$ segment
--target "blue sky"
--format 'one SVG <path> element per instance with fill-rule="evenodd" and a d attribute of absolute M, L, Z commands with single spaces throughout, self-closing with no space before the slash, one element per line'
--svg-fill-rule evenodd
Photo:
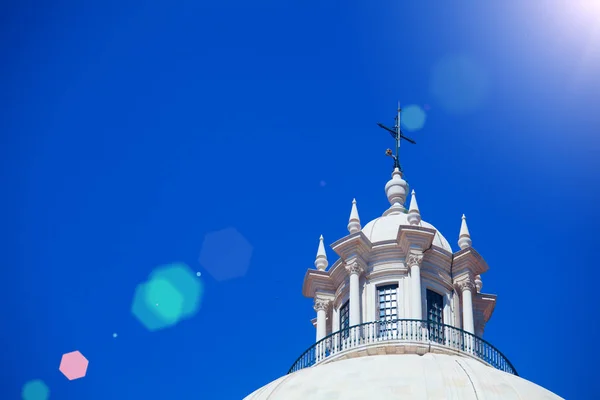
<path fill-rule="evenodd" d="M 352 198 L 356 198 L 363 225 L 388 208 L 383 189 L 392 168 L 383 151 L 394 144 L 375 122 L 392 124 L 397 101 L 427 109 L 424 127 L 410 134 L 419 144 L 403 147 L 402 162 L 408 183 L 417 191 L 422 216 L 444 234 L 456 250 L 461 213 L 467 214 L 474 245 L 491 267 L 483 279 L 485 292 L 498 294 L 498 304 L 484 337 L 508 356 L 521 375 L 569 399 L 599 398 L 600 384 L 589 361 L 598 357 L 597 270 L 600 126 L 600 32 L 600 9 L 563 1 L 451 2 L 394 2 L 220 1 L 219 5 L 190 2 L 21 2 L 1 12 L 2 72 L 0 79 L 0 182 L 4 190 L 0 199 L 3 287 L 0 292 L 4 370 L 1 397 L 18 399 L 24 382 L 40 378 L 50 387 L 51 399 L 239 399 L 281 375 L 314 340 L 312 303 L 300 295 L 304 272 L 312 267 L 320 233 L 328 244 L 345 235 Z M 202 301 L 196 316 L 167 329 L 150 332 L 130 313 L 135 290 L 157 266 L 181 261 L 201 273 Z M 233 279 L 219 279 L 198 261 L 206 235 L 229 228 L 240 234 L 212 242 L 210 251 L 227 255 L 222 266 Z M 86 378 L 69 382 L 58 370 L 61 355 L 78 349 L 90 361 Z M 253 248 L 249 262 L 238 256 L 245 240 Z"/>

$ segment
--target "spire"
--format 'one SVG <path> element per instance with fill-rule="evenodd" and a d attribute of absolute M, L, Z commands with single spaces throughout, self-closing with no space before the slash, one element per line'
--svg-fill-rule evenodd
<path fill-rule="evenodd" d="M 480 274 L 475 277 L 475 284 L 477 291 L 477 293 L 480 293 L 482 288 L 482 282 Z"/>
<path fill-rule="evenodd" d="M 404 205 L 408 189 L 408 184 L 402 177 L 402 173 L 399 168 L 395 168 L 392 174 L 392 179 L 388 181 L 385 187 L 386 194 L 391 205 L 389 209 L 385 211 L 383 215 L 397 214 L 406 212 Z"/>
<path fill-rule="evenodd" d="M 359 215 L 357 210 L 356 201 L 357 200 L 353 199 L 352 204 L 351 212 L 348 225 L 347 227 L 350 234 L 358 233 L 361 229 L 361 227 Z"/>
<path fill-rule="evenodd" d="M 466 219 L 465 215 L 463 213 L 461 226 L 459 236 L 458 244 L 461 249 L 468 248 L 466 247 L 471 247 L 472 243 L 472 242 L 469 231 L 467 226 Z"/>
<path fill-rule="evenodd" d="M 328 266 L 328 262 L 324 244 L 323 240 L 324 240 L 323 236 L 321 234 L 320 238 L 316 259 L 314 263 L 315 267 L 319 270 L 320 270 L 324 271 L 327 267 Z"/>
<path fill-rule="evenodd" d="M 416 198 L 416 195 L 414 190 L 412 190 L 411 194 L 411 198 L 408 215 L 407 214 L 407 219 L 410 225 L 418 225 L 421 221 L 420 211 L 419 210 Z"/>

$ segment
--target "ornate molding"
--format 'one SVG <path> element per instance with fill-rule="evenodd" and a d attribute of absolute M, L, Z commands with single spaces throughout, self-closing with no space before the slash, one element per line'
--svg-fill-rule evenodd
<path fill-rule="evenodd" d="M 407 257 L 406 260 L 406 264 L 410 267 L 416 266 L 420 266 L 423 259 L 423 254 L 410 253 Z"/>
<path fill-rule="evenodd" d="M 476 288 L 474 284 L 470 281 L 464 281 L 457 283 L 457 289 L 458 287 L 460 291 L 463 292 L 467 290 L 471 291 L 471 293 L 476 293 Z"/>
<path fill-rule="evenodd" d="M 327 311 L 331 301 L 330 300 L 315 298 L 314 303 L 314 310 L 318 312 L 319 310 Z"/>
<path fill-rule="evenodd" d="M 359 275 L 365 270 L 357 263 L 359 262 L 353 262 L 345 265 L 346 271 L 350 274 L 359 274 Z"/>

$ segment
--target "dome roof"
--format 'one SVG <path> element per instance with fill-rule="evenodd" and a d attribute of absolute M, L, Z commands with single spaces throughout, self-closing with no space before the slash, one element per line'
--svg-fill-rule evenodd
<path fill-rule="evenodd" d="M 304 369 L 276 380 L 249 395 L 245 400 L 312 400 L 419 399 L 504 400 L 517 399 L 558 400 L 562 398 L 533 383 L 518 377 L 487 366 L 473 359 L 457 356 L 429 353 L 422 356 L 416 354 L 367 356 L 339 361 Z"/>
<path fill-rule="evenodd" d="M 374 220 L 369 222 L 362 230 L 363 234 L 373 243 L 390 240 L 396 240 L 400 225 L 410 225 L 407 219 L 407 214 L 403 213 L 393 213 L 377 218 Z M 433 245 L 440 247 L 449 252 L 453 252 L 451 247 L 448 242 L 440 232 L 435 227 L 428 223 L 421 220 L 418 225 L 419 226 L 437 230 L 433 241 Z"/>

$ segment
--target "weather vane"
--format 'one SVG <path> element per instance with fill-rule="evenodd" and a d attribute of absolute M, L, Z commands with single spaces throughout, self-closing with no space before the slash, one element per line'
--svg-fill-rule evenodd
<path fill-rule="evenodd" d="M 396 150 L 394 155 L 391 149 L 386 149 L 386 155 L 392 157 L 394 160 L 394 169 L 397 168 L 402 172 L 402 169 L 399 160 L 399 155 L 400 141 L 403 139 L 413 144 L 417 144 L 415 141 L 403 135 L 401 128 L 400 118 L 401 112 L 400 104 L 398 103 L 397 115 L 395 118 L 396 123 L 393 129 L 387 127 L 381 123 L 377 123 L 378 126 L 388 131 L 392 136 L 395 140 L 396 144 Z"/>

